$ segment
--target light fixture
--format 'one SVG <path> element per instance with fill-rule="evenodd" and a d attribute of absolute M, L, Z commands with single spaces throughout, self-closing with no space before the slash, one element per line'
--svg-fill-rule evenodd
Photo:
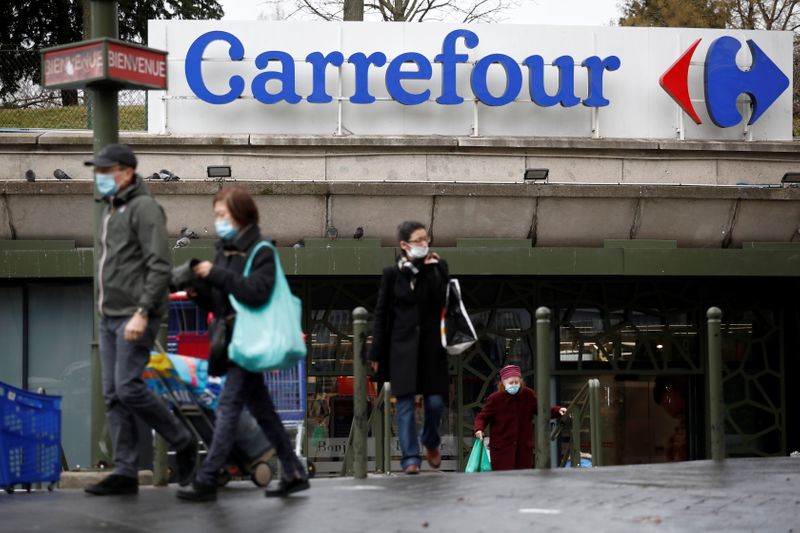
<path fill-rule="evenodd" d="M 784 174 L 781 180 L 781 183 L 788 183 L 795 184 L 800 183 L 800 172 L 788 172 Z"/>
<path fill-rule="evenodd" d="M 222 178 L 228 178 L 232 177 L 231 166 L 207 166 L 207 174 L 208 178 L 213 178 L 217 179 Z"/>
<path fill-rule="evenodd" d="M 524 175 L 524 181 L 527 182 L 546 181 L 548 177 L 549 173 L 549 169 L 543 168 L 533 168 L 529 169 L 526 169 Z"/>

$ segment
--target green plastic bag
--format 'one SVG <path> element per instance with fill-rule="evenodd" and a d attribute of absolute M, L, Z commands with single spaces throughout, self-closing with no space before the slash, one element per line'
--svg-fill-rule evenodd
<path fill-rule="evenodd" d="M 491 466 L 488 454 L 486 450 L 482 439 L 476 439 L 469 457 L 465 471 L 466 473 L 487 472 L 491 471 Z"/>
<path fill-rule="evenodd" d="M 269 247 L 273 249 L 275 260 L 275 284 L 269 301 L 261 308 L 250 308 L 239 302 L 230 294 L 230 301 L 236 313 L 236 317 L 231 341 L 228 347 L 229 359 L 241 367 L 251 372 L 291 368 L 307 355 L 301 324 L 301 301 L 292 294 L 282 268 L 277 251 L 271 244 L 262 241 L 255 246 L 247 261 L 243 276 L 246 277 L 250 274 L 253 258 L 261 247 Z"/>

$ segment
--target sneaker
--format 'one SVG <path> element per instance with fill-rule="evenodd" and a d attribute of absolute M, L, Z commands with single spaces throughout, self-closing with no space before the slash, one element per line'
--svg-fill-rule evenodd
<path fill-rule="evenodd" d="M 176 452 L 177 479 L 180 486 L 185 486 L 189 484 L 194 476 L 198 465 L 198 446 L 197 441 L 193 439 L 189 445 Z"/>
<path fill-rule="evenodd" d="M 442 462 L 440 450 L 437 448 L 432 449 L 427 449 L 427 461 L 429 465 L 432 469 L 437 470 L 441 467 L 441 462 Z"/>
<path fill-rule="evenodd" d="M 206 485 L 198 483 L 195 481 L 190 484 L 186 487 L 178 489 L 176 494 L 177 498 L 188 501 L 201 502 L 215 501 L 217 498 L 217 487 L 214 485 Z"/>
<path fill-rule="evenodd" d="M 95 495 L 115 495 L 134 494 L 138 493 L 138 479 L 121 475 L 111 474 L 96 484 L 85 487 L 84 492 Z"/>
<path fill-rule="evenodd" d="M 294 493 L 310 489 L 310 484 L 308 480 L 304 478 L 295 478 L 289 481 L 283 480 L 280 481 L 279 488 L 265 491 L 265 497 L 287 497 Z"/>
<path fill-rule="evenodd" d="M 414 464 L 410 464 L 404 469 L 404 473 L 408 475 L 416 475 L 420 473 L 420 470 L 418 465 Z"/>

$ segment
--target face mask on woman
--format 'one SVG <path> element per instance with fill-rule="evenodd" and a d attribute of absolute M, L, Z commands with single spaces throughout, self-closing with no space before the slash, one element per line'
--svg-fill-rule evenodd
<path fill-rule="evenodd" d="M 233 238 L 237 233 L 237 229 L 233 225 L 231 220 L 226 218 L 221 219 L 215 219 L 215 230 L 218 236 L 222 239 L 228 240 Z"/>
<path fill-rule="evenodd" d="M 415 259 L 420 259 L 425 257 L 428 255 L 429 249 L 428 245 L 411 245 L 408 254 L 410 258 Z"/>
<path fill-rule="evenodd" d="M 95 181 L 96 189 L 103 198 L 113 195 L 119 190 L 113 173 L 97 173 L 95 176 Z"/>
<path fill-rule="evenodd" d="M 520 384 L 513 384 L 515 385 L 510 385 L 505 387 L 505 391 L 509 394 L 514 395 L 518 393 L 520 389 Z"/>

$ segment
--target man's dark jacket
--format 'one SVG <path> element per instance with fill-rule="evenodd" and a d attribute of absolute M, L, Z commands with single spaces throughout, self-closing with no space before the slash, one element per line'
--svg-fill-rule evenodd
<path fill-rule="evenodd" d="M 168 288 L 171 270 L 171 262 L 167 240 L 165 212 L 148 192 L 141 178 L 137 173 L 132 184 L 112 197 L 105 199 L 108 204 L 103 215 L 100 239 L 100 258 L 98 262 L 98 305 L 101 315 L 109 317 L 124 317 L 133 315 L 139 307 L 153 315 L 162 317 L 168 308 Z"/>

